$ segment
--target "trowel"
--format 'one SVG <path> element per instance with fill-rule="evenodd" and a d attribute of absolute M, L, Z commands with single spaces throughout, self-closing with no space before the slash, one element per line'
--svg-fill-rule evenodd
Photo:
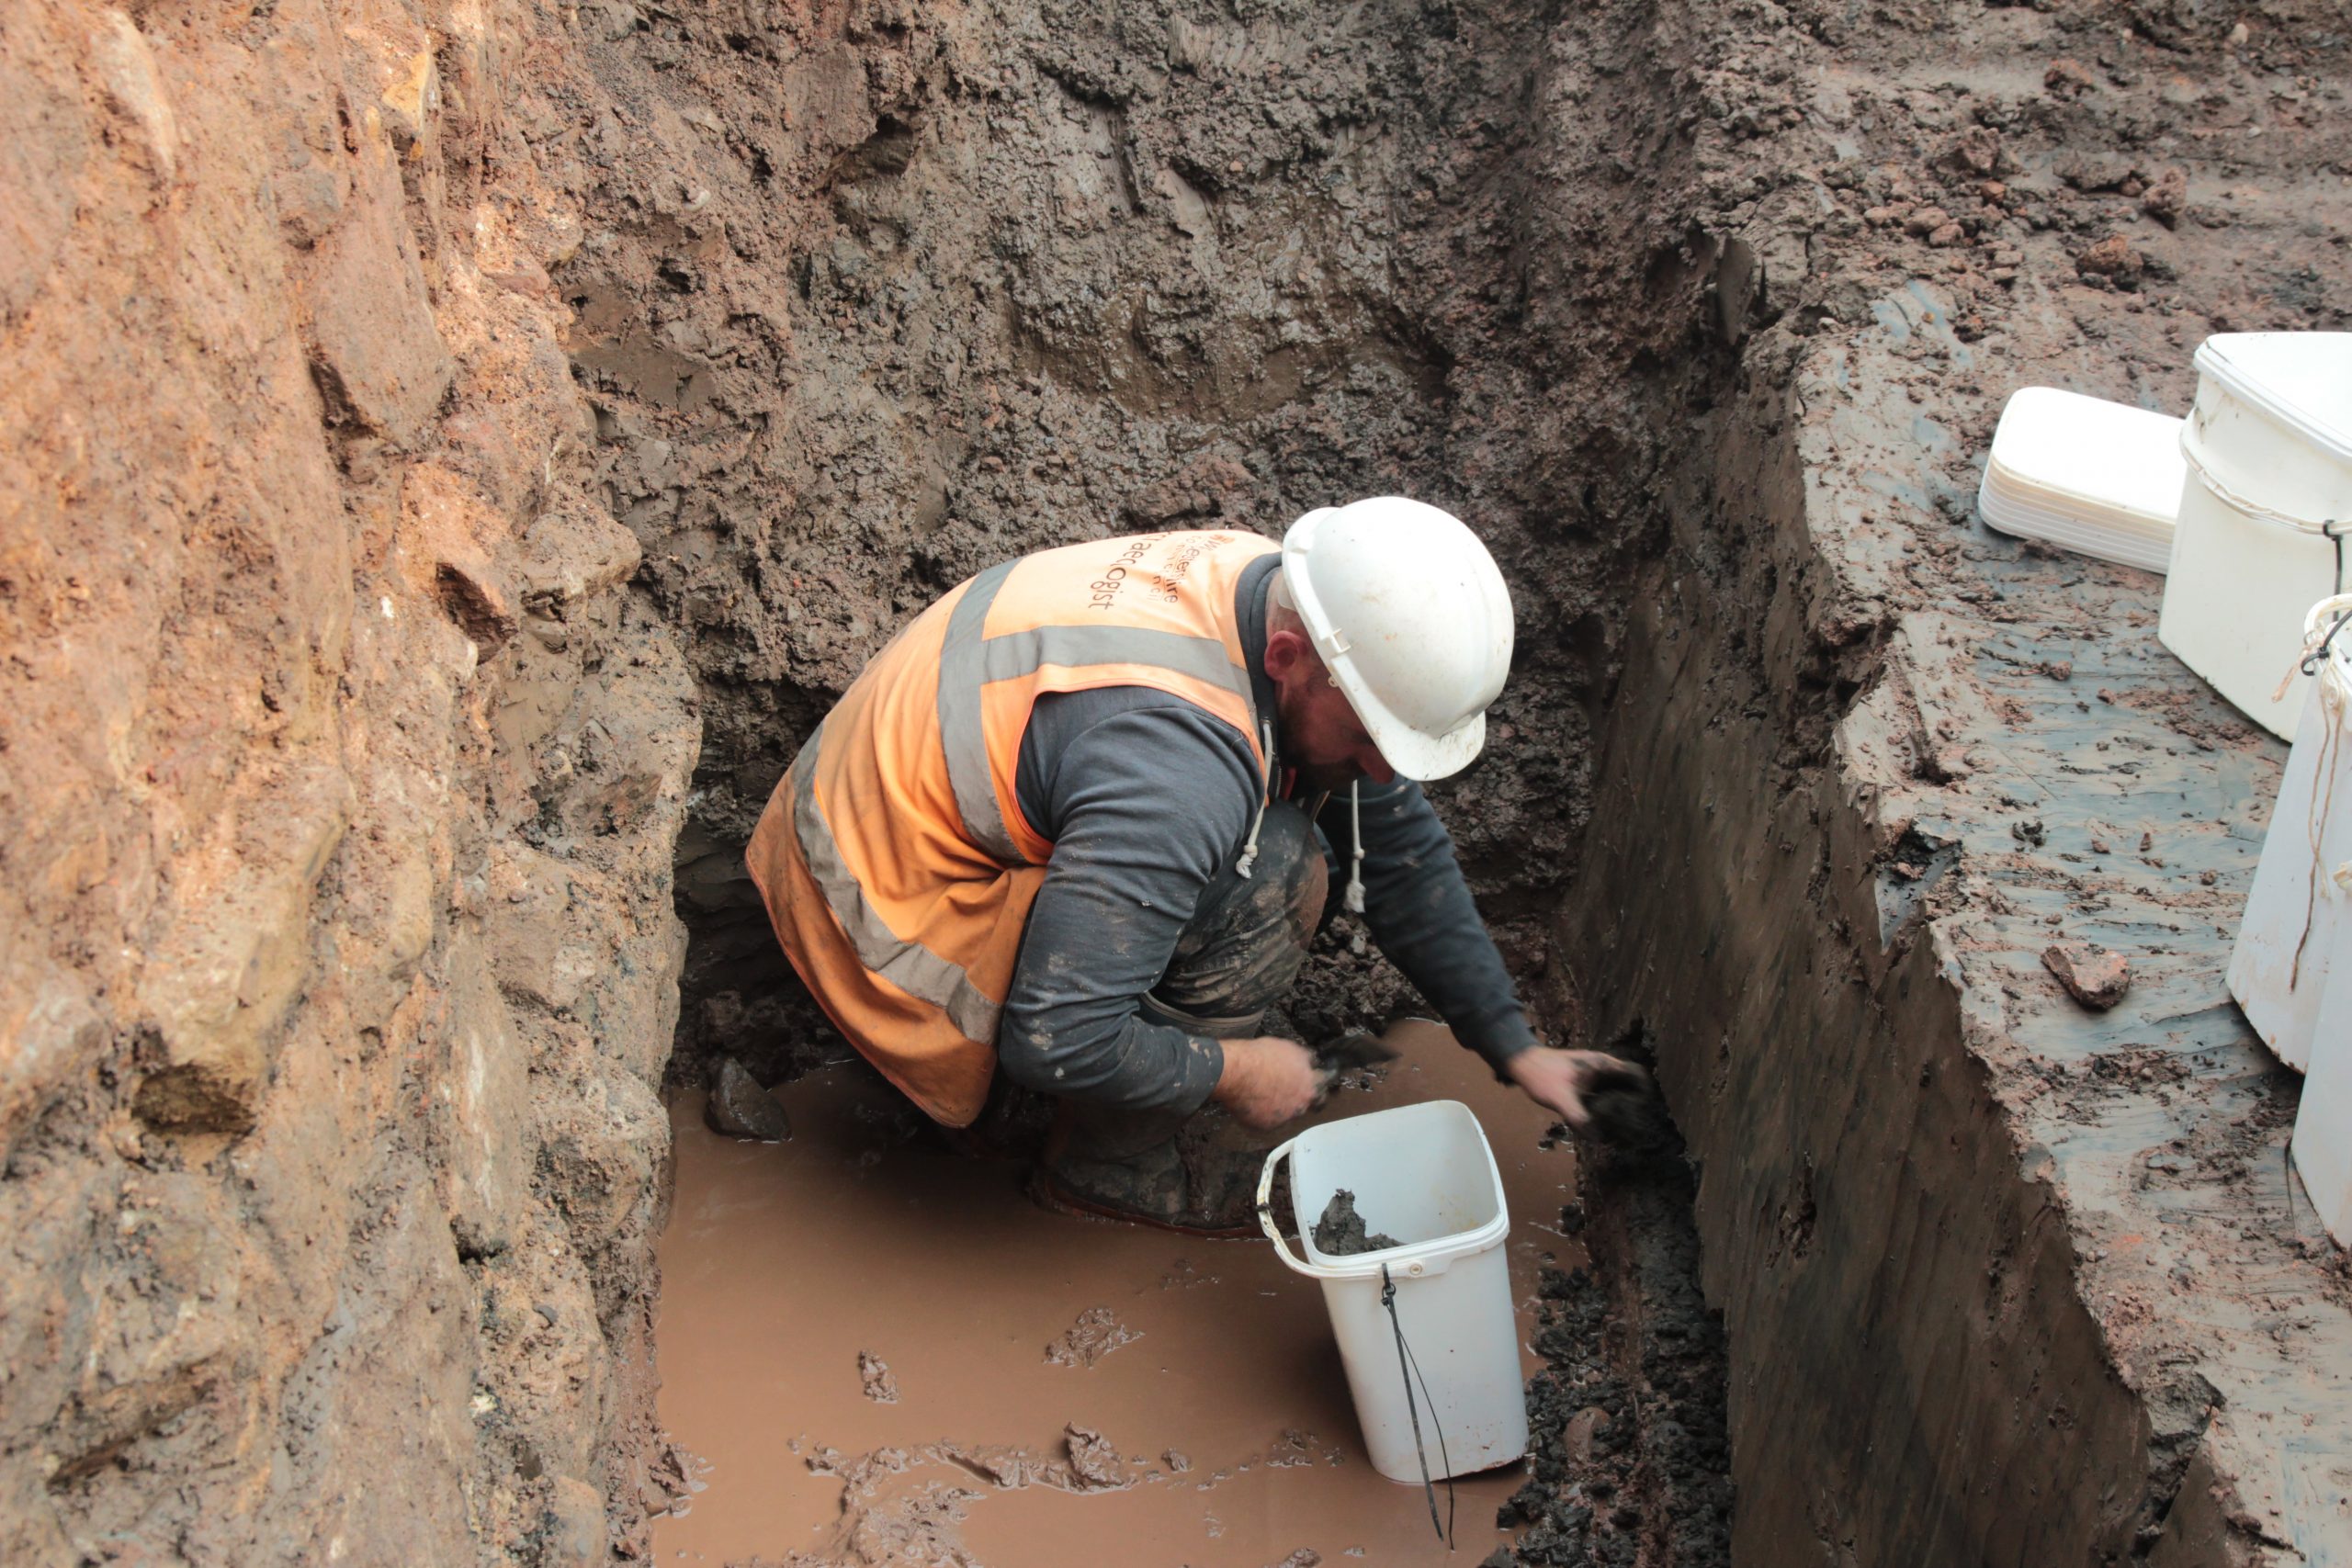
<path fill-rule="evenodd" d="M 1317 1066 L 1329 1075 L 1383 1066 L 1398 1060 L 1401 1053 L 1382 1039 L 1368 1032 L 1357 1030 L 1317 1047 L 1314 1054 Z"/>
<path fill-rule="evenodd" d="M 1398 1060 L 1401 1054 L 1378 1037 L 1358 1030 L 1314 1048 L 1314 1062 L 1320 1082 L 1314 1104 L 1317 1109 L 1328 1101 L 1333 1089 L 1344 1074 L 1382 1066 Z"/>

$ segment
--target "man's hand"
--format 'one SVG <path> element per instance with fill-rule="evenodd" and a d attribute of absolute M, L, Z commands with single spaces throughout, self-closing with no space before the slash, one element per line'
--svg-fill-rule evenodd
<path fill-rule="evenodd" d="M 1613 1083 L 1633 1086 L 1647 1085 L 1648 1074 L 1639 1065 L 1602 1052 L 1569 1050 L 1538 1045 L 1517 1054 L 1505 1064 L 1505 1072 L 1535 1100 L 1557 1115 L 1572 1131 L 1583 1132 L 1591 1121 L 1587 1103 L 1589 1097 Z"/>
<path fill-rule="evenodd" d="M 1223 1040 L 1224 1069 L 1212 1097 L 1245 1125 L 1263 1130 L 1277 1127 L 1306 1111 L 1322 1087 L 1326 1077 L 1315 1066 L 1309 1051 L 1296 1042 L 1277 1036 Z"/>

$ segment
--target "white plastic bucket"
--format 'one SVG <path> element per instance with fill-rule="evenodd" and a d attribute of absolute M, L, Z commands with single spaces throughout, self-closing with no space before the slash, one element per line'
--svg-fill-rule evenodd
<path fill-rule="evenodd" d="M 2352 859 L 2352 624 L 2333 639 L 2317 680 L 2311 681 L 2301 718 L 2280 784 L 2227 973 L 2228 987 L 2258 1035 L 2288 1066 L 2308 1071 L 2321 1033 L 2320 1014 L 2333 972 L 2352 970 L 2352 888 L 2338 883 L 2332 872 Z M 2352 614 L 2352 594 L 2324 599 L 2305 616 L 2298 649 L 2317 645 L 2342 615 Z"/>
<path fill-rule="evenodd" d="M 2158 629 L 2161 641 L 2233 705 L 2282 739 L 2291 739 L 2311 682 L 2298 675 L 2279 693 L 2300 653 L 2297 633 L 2312 603 L 2352 588 L 2339 578 L 2338 544 L 2327 531 L 2352 528 L 2352 333 L 2250 333 L 2211 336 L 2196 352 L 2199 389 L 2180 441 L 2188 469 L 2176 518 L 2173 551 Z"/>
<path fill-rule="evenodd" d="M 2313 1205 L 2335 1243 L 2352 1247 L 2352 961 L 2336 963 L 2318 1011 L 2318 1032 L 2291 1144 L 2292 1158 Z"/>
<path fill-rule="evenodd" d="M 2340 623 L 2316 675 L 2290 757 L 2229 972 L 2230 987 L 2255 1029 L 2289 1065 L 2307 1071 L 2290 1156 L 2319 1215 L 2338 1244 L 2352 1245 L 2352 594 L 2324 600 L 2307 618 L 2305 646 L 2313 647 Z"/>
<path fill-rule="evenodd" d="M 1978 513 L 1992 529 L 2161 574 L 2167 570 L 2185 472 L 2178 418 L 2052 388 L 2021 388 L 2007 400 L 1997 425 L 1978 491 Z"/>
<path fill-rule="evenodd" d="M 1528 1433 L 1505 1246 L 1510 1222 L 1499 1173 L 1476 1115 L 1459 1101 L 1441 1100 L 1316 1125 L 1271 1152 L 1261 1174 L 1258 1197 L 1261 1224 L 1289 1268 L 1320 1281 L 1372 1464 L 1385 1478 L 1413 1484 L 1430 1479 L 1470 1473 L 1517 1460 L 1526 1452 Z M 1340 1258 L 1322 1254 L 1312 1238 L 1314 1221 L 1340 1189 L 1351 1190 L 1371 1230 L 1401 1238 L 1396 1247 Z M 1277 1165 L 1290 1162 L 1290 1195 L 1303 1231 L 1301 1258 L 1272 1222 L 1271 1198 Z M 1399 1329 L 1418 1372 L 1409 1402 L 1397 1342 Z M 1395 1322 L 1383 1303 L 1383 1268 L 1394 1284 Z"/>

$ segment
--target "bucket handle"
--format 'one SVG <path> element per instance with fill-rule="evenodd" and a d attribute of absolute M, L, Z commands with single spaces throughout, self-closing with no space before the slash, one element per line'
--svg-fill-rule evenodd
<path fill-rule="evenodd" d="M 1289 1157 L 1298 1140 L 1295 1137 L 1282 1143 L 1269 1153 L 1262 1167 L 1256 1197 L 1256 1213 L 1263 1232 L 1273 1244 L 1286 1264 L 1296 1272 L 1312 1275 L 1317 1271 L 1294 1252 L 1275 1224 L 1272 1215 L 1272 1193 L 1276 1166 Z"/>
<path fill-rule="evenodd" d="M 2346 524 L 2340 518 L 2314 522 L 2272 508 L 2243 495 L 2223 481 L 2188 447 L 2185 434 L 2181 450 L 2188 467 L 2214 495 L 2230 507 L 2249 518 L 2290 528 L 2306 536 L 2316 535 L 2335 544 L 2337 557 L 2337 592 L 2345 592 L 2343 544 Z"/>

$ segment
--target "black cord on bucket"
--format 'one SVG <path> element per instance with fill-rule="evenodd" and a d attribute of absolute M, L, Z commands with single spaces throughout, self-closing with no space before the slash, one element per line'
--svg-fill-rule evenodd
<path fill-rule="evenodd" d="M 1396 1288 L 1385 1263 L 1380 1268 L 1383 1285 L 1381 1303 L 1390 1317 L 1399 1354 L 1400 1376 L 1403 1380 L 1424 1490 L 1433 1528 L 1451 1551 L 1453 1548 L 1453 1522 L 1456 1500 L 1450 1458 L 1436 1416 L 1433 1399 L 1430 1399 L 1425 1380 L 1420 1379 L 1417 1359 L 1410 1354 L 1395 1305 Z M 1431 1427 L 1437 1434 L 1448 1490 L 1448 1503 L 1444 1525 L 1440 1529 L 1433 1485 L 1429 1471 L 1414 1393 L 1414 1382 L 1420 1381 L 1421 1398 L 1432 1404 Z"/>
<path fill-rule="evenodd" d="M 2304 656 L 2299 667 L 2304 675 L 2313 675 L 2325 660 L 2330 646 L 2347 623 L 2352 623 L 2352 610 L 2338 612 L 2333 624 L 2318 644 Z"/>

